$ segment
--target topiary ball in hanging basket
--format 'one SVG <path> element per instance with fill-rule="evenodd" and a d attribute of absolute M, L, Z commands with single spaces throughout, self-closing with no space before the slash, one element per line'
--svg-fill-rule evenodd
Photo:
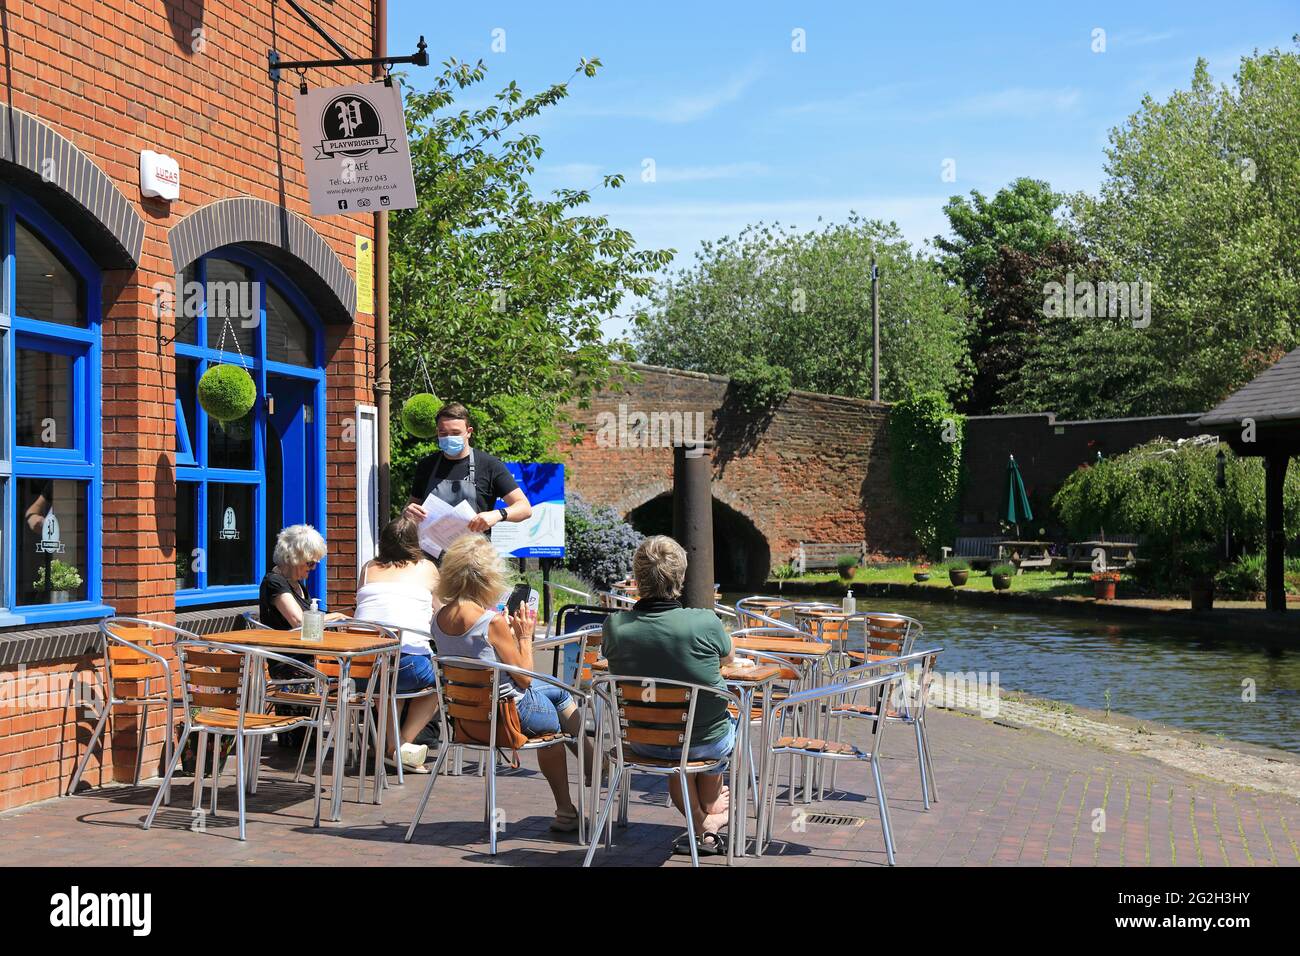
<path fill-rule="evenodd" d="M 418 438 L 427 439 L 435 437 L 437 433 L 436 415 L 441 407 L 441 401 L 431 393 L 419 393 L 408 399 L 404 404 L 402 410 L 402 422 L 407 432 Z"/>
<path fill-rule="evenodd" d="M 210 367 L 198 381 L 198 402 L 209 416 L 222 424 L 242 419 L 251 410 L 256 399 L 256 385 L 246 369 L 238 366 L 223 364 Z"/>

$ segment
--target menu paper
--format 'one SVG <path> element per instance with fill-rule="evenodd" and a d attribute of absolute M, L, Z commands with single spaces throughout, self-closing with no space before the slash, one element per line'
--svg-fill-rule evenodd
<path fill-rule="evenodd" d="M 468 532 L 468 522 L 475 517 L 476 513 L 468 502 L 463 500 L 453 508 L 431 492 L 422 505 L 428 517 L 420 524 L 418 531 L 419 543 L 422 549 L 436 558 L 459 537 Z"/>

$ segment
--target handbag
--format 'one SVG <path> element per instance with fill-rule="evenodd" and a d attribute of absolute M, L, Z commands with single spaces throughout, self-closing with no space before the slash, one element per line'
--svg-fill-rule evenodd
<path fill-rule="evenodd" d="M 519 767 L 519 751 L 528 741 L 528 737 L 523 733 L 516 703 L 513 699 L 499 698 L 497 703 L 496 738 L 494 745 L 504 757 L 506 749 L 512 751 L 512 756 L 507 758 L 514 769 Z M 484 721 L 475 721 L 456 718 L 453 723 L 454 738 L 466 743 L 487 744 L 491 725 Z"/>

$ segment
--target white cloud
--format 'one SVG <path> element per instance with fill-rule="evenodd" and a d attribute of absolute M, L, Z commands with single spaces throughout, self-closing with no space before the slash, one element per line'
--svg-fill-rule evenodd
<path fill-rule="evenodd" d="M 965 97 L 955 101 L 951 105 L 921 114 L 930 119 L 940 119 L 974 117 L 1032 117 L 1072 110 L 1079 103 L 1080 95 L 1078 89 L 1037 89 L 1021 87 L 1014 87 L 998 91 Z"/>
<path fill-rule="evenodd" d="M 692 122 L 704 118 L 726 105 L 740 99 L 761 74 L 756 65 L 733 75 L 715 88 L 682 94 L 665 96 L 656 91 L 651 93 L 659 94 L 648 100 L 643 96 L 636 102 L 631 101 L 610 105 L 579 105 L 570 112 L 578 115 L 640 119 L 675 124 Z"/>

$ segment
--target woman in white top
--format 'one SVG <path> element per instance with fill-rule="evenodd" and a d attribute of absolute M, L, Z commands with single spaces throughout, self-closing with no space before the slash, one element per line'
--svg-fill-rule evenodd
<path fill-rule="evenodd" d="M 418 524 L 400 516 L 388 524 L 381 533 L 376 557 L 360 570 L 354 618 L 400 629 L 402 644 L 397 682 L 397 693 L 412 693 L 435 685 L 429 640 L 426 636 L 434 611 L 442 605 L 434 598 L 439 582 L 439 570 L 418 545 Z M 412 742 L 438 710 L 437 696 L 433 694 L 408 700 L 401 728 L 401 760 L 406 771 L 428 773 L 424 765 L 429 748 Z M 390 726 L 386 750 L 389 763 L 393 764 L 397 741 L 395 729 Z"/>

